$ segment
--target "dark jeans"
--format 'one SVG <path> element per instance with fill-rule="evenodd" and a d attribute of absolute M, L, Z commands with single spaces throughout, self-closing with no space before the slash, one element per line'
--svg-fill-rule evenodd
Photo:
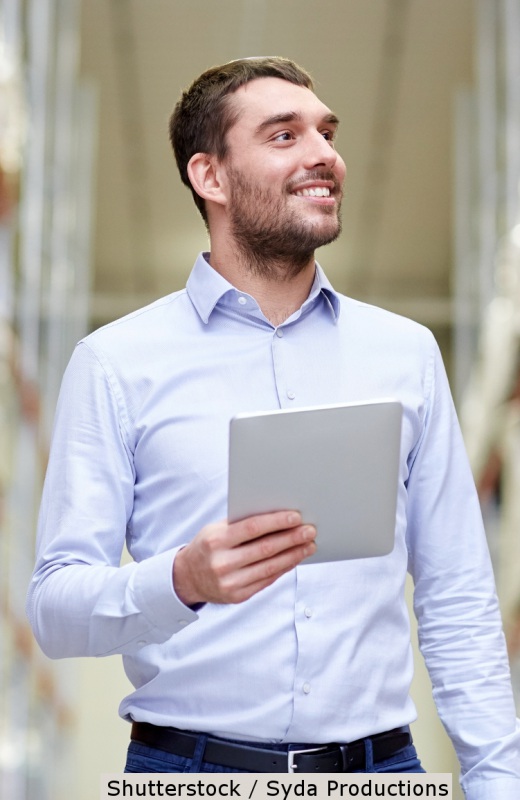
<path fill-rule="evenodd" d="M 207 736 L 200 734 L 193 758 L 187 758 L 175 755 L 132 741 L 129 745 L 125 773 L 243 773 L 244 771 L 209 763 L 202 760 Z M 355 770 L 362 773 L 425 773 L 422 767 L 413 744 L 409 745 L 398 751 L 390 758 L 374 763 L 372 757 L 372 746 L 370 740 L 366 740 L 366 758 L 365 769 Z M 306 746 L 296 745 L 295 750 Z M 271 749 L 279 749 L 275 744 Z M 263 744 L 262 747 L 271 747 Z"/>

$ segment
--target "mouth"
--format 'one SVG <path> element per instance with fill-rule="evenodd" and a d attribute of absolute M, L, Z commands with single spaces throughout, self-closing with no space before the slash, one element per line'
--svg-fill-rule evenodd
<path fill-rule="evenodd" d="M 312 171 L 291 181 L 287 188 L 293 196 L 300 198 L 308 203 L 312 203 L 320 206 L 333 208 L 337 206 L 341 199 L 341 186 L 335 175 L 328 171 L 323 173 L 317 170 L 313 173 Z"/>
<path fill-rule="evenodd" d="M 294 191 L 295 196 L 302 197 L 311 197 L 330 198 L 331 194 L 331 191 L 329 187 L 319 186 L 312 186 L 307 188 L 298 189 Z"/>
<path fill-rule="evenodd" d="M 291 192 L 292 196 L 298 198 L 298 203 L 304 203 L 309 207 L 313 206 L 329 213 L 338 208 L 341 196 L 339 189 L 335 184 L 331 183 L 324 185 L 312 184 L 310 183 L 304 186 L 300 186 L 296 188 Z"/>

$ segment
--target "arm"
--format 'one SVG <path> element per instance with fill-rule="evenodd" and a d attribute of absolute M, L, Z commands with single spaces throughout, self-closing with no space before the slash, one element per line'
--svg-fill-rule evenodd
<path fill-rule="evenodd" d="M 520 794 L 520 728 L 516 720 L 507 658 L 493 576 L 478 501 L 440 355 L 436 347 L 432 360 L 422 439 L 413 454 L 408 485 L 409 500 L 407 533 L 411 572 L 415 584 L 414 605 L 419 624 L 420 646 L 432 680 L 434 696 L 440 716 L 455 746 L 462 768 L 462 784 L 469 800 L 512 800 Z"/>
<path fill-rule="evenodd" d="M 159 554 L 148 561 L 119 567 L 128 522 L 132 516 L 134 475 L 132 444 L 125 408 L 116 385 L 87 344 L 80 344 L 75 351 L 64 376 L 58 404 L 38 524 L 37 559 L 28 597 L 27 612 L 36 637 L 44 652 L 51 657 L 108 654 L 112 652 L 133 653 L 146 644 L 163 641 L 197 617 L 175 597 L 170 577 L 174 552 Z"/>
<path fill-rule="evenodd" d="M 132 654 L 148 644 L 163 642 L 198 618 L 188 606 L 197 602 L 237 602 L 260 590 L 301 561 L 313 548 L 314 529 L 302 526 L 299 515 L 285 512 L 258 517 L 228 526 L 225 522 L 205 527 L 187 547 L 176 546 L 138 562 L 119 567 L 127 530 L 132 517 L 135 476 L 132 429 L 119 386 L 86 343 L 77 347 L 63 380 L 38 524 L 37 561 L 29 591 L 27 610 L 37 641 L 49 657 L 92 655 Z M 172 573 L 175 567 L 175 588 Z"/>

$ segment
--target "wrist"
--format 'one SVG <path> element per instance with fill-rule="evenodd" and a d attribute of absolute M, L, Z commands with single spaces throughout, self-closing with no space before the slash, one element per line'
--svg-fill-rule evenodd
<path fill-rule="evenodd" d="M 186 557 L 185 546 L 177 551 L 173 562 L 172 573 L 173 588 L 177 597 L 181 602 L 192 610 L 196 611 L 205 604 L 205 600 L 199 596 L 193 586 L 193 581 L 191 581 L 189 564 Z"/>

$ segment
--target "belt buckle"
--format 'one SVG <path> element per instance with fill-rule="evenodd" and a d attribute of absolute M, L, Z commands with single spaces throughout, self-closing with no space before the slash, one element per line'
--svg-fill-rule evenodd
<path fill-rule="evenodd" d="M 314 748 L 305 749 L 299 750 L 292 750 L 287 752 L 288 760 L 288 773 L 292 773 L 297 771 L 297 766 L 294 762 L 294 758 L 299 755 L 304 755 L 309 753 L 313 753 L 323 751 L 328 749 L 328 745 L 324 745 Z"/>

